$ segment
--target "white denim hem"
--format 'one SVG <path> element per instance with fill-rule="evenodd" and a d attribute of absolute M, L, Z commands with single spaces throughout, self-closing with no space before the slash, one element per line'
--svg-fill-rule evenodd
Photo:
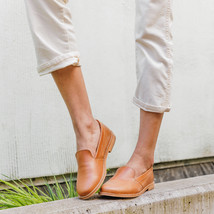
<path fill-rule="evenodd" d="M 70 65 L 76 66 L 80 66 L 79 60 L 79 56 L 80 56 L 79 52 L 71 52 L 73 53 L 69 53 L 62 55 L 61 55 L 48 62 L 37 67 L 38 72 L 40 76 L 51 73 L 52 72 L 62 68 L 66 67 Z"/>
<path fill-rule="evenodd" d="M 145 111 L 153 112 L 157 113 L 161 113 L 168 112 L 171 110 L 171 106 L 167 107 L 161 106 L 155 106 L 148 104 L 145 103 L 138 99 L 139 98 L 133 97 L 133 103 L 138 107 L 144 110 Z"/>

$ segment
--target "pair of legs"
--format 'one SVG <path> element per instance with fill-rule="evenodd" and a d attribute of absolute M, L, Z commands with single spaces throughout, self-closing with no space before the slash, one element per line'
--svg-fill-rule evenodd
<path fill-rule="evenodd" d="M 79 67 L 68 66 L 68 67 L 58 70 L 52 73 L 52 75 L 65 102 L 69 111 L 72 120 L 75 133 L 76 134 L 77 150 L 80 150 L 86 148 L 90 148 L 92 153 L 94 154 L 96 149 L 100 133 L 99 126 L 97 122 L 94 118 L 91 109 L 85 85 L 81 70 L 81 68 Z M 134 152 L 127 164 L 129 166 L 135 169 L 136 175 L 140 175 L 144 171 L 145 171 L 153 164 L 154 160 L 154 155 L 155 147 L 161 123 L 163 117 L 163 113 L 157 113 L 145 111 L 141 109 L 140 112 L 140 124 L 138 141 Z"/>
<path fill-rule="evenodd" d="M 172 45 L 171 24 L 172 20 L 171 5 L 171 0 L 136 0 L 136 51 L 137 75 L 138 83 L 133 101 L 140 109 L 140 120 L 139 135 L 136 147 L 131 157 L 127 162 L 128 169 L 134 169 L 136 178 L 153 165 L 154 161 L 154 152 L 159 131 L 164 112 L 170 111 L 170 92 L 172 61 Z M 68 0 L 25 0 L 30 26 L 37 54 L 38 67 L 38 71 L 40 75 L 51 73 L 62 96 L 67 106 L 72 120 L 77 142 L 77 151 L 85 150 L 89 150 L 93 156 L 96 154 L 97 145 L 100 141 L 105 147 L 108 140 L 99 140 L 101 135 L 100 133 L 104 133 L 107 129 L 101 127 L 99 123 L 94 119 L 90 105 L 84 81 L 79 63 L 79 54 L 76 42 L 75 34 L 71 20 L 71 16 L 70 11 L 67 6 Z M 78 155 L 79 160 L 84 159 L 88 154 L 88 160 L 95 163 L 101 159 L 95 161 L 87 152 Z M 86 169 L 86 173 L 91 171 Z M 81 168 L 85 169 L 85 165 Z"/>

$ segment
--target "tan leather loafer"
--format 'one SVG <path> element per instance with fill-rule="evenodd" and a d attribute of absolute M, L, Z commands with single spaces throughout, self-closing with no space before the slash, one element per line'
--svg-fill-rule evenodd
<path fill-rule="evenodd" d="M 136 197 L 142 194 L 146 191 L 148 190 L 152 190 L 154 187 L 154 182 L 153 167 L 150 167 L 148 170 L 138 177 L 135 177 L 135 170 L 127 166 L 123 166 L 118 169 L 113 177 L 102 186 L 100 194 L 101 195 L 126 198 Z"/>
<path fill-rule="evenodd" d="M 89 150 L 81 150 L 76 153 L 76 157 L 78 165 L 77 186 L 77 192 L 80 198 L 83 199 L 87 199 L 94 195 L 99 189 L 101 186 L 106 176 L 106 161 L 108 152 L 112 152 L 111 151 L 114 145 L 116 137 L 115 136 L 112 131 L 105 126 L 105 125 L 98 121 L 98 122 L 100 126 L 101 133 L 100 131 L 100 136 L 96 152 L 94 156 L 93 156 Z"/>

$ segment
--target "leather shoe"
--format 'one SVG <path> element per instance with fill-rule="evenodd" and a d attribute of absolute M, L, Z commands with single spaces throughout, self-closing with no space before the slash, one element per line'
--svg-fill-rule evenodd
<path fill-rule="evenodd" d="M 101 190 L 100 195 L 110 196 L 114 197 L 129 198 L 136 197 L 142 194 L 146 191 L 148 190 L 152 190 L 154 187 L 154 181 L 153 168 L 152 166 L 146 171 L 144 173 L 137 177 L 135 175 L 135 170 L 130 167 L 126 166 L 123 166 L 118 169 L 113 177 L 102 186 Z"/>
<path fill-rule="evenodd" d="M 77 184 L 77 192 L 79 196 L 79 198 L 83 199 L 87 199 L 94 195 L 99 189 L 104 181 L 104 180 L 106 176 L 106 161 L 108 153 L 111 152 L 112 149 L 114 145 L 116 138 L 112 131 L 103 124 L 102 123 L 98 121 L 98 122 L 100 126 L 100 137 L 99 139 L 97 148 L 94 156 L 92 154 L 89 150 L 85 149 L 86 150 L 81 150 L 76 153 L 76 157 L 78 165 Z"/>

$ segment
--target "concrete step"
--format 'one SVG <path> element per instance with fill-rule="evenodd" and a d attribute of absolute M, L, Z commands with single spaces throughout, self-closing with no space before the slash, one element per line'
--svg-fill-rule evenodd
<path fill-rule="evenodd" d="M 154 190 L 147 192 L 139 197 L 132 199 L 115 199 L 104 197 L 95 196 L 94 198 L 84 201 L 77 198 L 63 200 L 45 203 L 0 211 L 0 214 L 51 214 L 80 214 L 112 213 L 119 214 L 123 213 L 148 214 L 214 214 L 214 174 L 212 175 L 200 176 L 192 178 L 166 182 L 156 184 Z"/>

